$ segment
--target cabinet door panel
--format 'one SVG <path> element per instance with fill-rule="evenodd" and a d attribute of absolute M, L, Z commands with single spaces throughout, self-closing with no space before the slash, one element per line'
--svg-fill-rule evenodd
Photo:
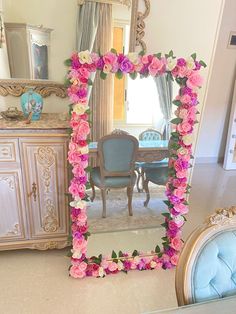
<path fill-rule="evenodd" d="M 23 210 L 24 209 L 23 202 L 23 197 L 21 188 L 22 184 L 20 184 L 21 180 L 20 172 L 19 170 L 15 170 L 1 169 L 0 172 L 0 227 L 0 242 L 21 240 L 25 239 L 24 221 Z"/>
<path fill-rule="evenodd" d="M 38 139 L 22 140 L 21 144 L 23 155 L 24 173 L 26 188 L 28 196 L 28 207 L 30 223 L 30 234 L 31 238 L 48 238 L 58 236 L 65 236 L 68 231 L 68 216 L 66 191 L 67 187 L 67 181 L 66 152 L 67 152 L 65 139 L 45 140 L 47 139 Z"/>

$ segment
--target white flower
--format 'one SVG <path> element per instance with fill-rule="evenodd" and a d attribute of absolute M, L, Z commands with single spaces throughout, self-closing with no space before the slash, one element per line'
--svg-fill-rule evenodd
<path fill-rule="evenodd" d="M 182 137 L 183 142 L 185 145 L 189 145 L 192 144 L 193 140 L 193 138 L 192 134 L 187 134 Z"/>
<path fill-rule="evenodd" d="M 89 109 L 89 108 L 88 106 L 83 104 L 78 103 L 74 105 L 73 108 L 73 112 L 74 112 L 79 115 L 84 113 L 85 111 Z"/>
<path fill-rule="evenodd" d="M 81 200 L 80 198 L 76 198 L 74 201 L 70 202 L 70 206 L 73 207 L 82 209 L 86 208 L 86 201 Z"/>
<path fill-rule="evenodd" d="M 188 149 L 187 149 L 183 147 L 182 147 L 178 149 L 177 152 L 178 154 L 183 155 L 187 155 L 188 153 Z"/>
<path fill-rule="evenodd" d="M 150 268 L 155 268 L 157 264 L 155 261 L 151 261 L 150 266 L 152 267 Z"/>
<path fill-rule="evenodd" d="M 129 53 L 128 56 L 129 60 L 135 65 L 139 64 L 140 60 L 138 53 L 132 52 L 134 53 Z"/>
<path fill-rule="evenodd" d="M 82 154 L 87 154 L 89 151 L 88 144 L 87 146 L 81 147 L 80 146 L 79 150 L 81 153 Z"/>
<path fill-rule="evenodd" d="M 191 69 L 195 68 L 195 63 L 193 58 L 191 57 L 189 57 L 186 61 L 186 65 L 189 70 L 193 70 Z"/>
<path fill-rule="evenodd" d="M 98 273 L 99 275 L 99 277 L 104 277 L 105 273 L 103 267 L 99 267 Z"/>
<path fill-rule="evenodd" d="M 90 52 L 87 49 L 86 51 L 82 51 L 78 53 L 79 60 L 81 64 L 86 64 L 84 63 L 91 64 L 92 62 L 92 60 Z"/>
<path fill-rule="evenodd" d="M 184 217 L 180 215 L 179 216 L 175 216 L 174 218 L 174 222 L 180 227 L 184 224 Z"/>
<path fill-rule="evenodd" d="M 119 260 L 117 264 L 118 266 L 118 270 L 120 271 L 124 269 L 124 267 L 123 263 Z"/>
<path fill-rule="evenodd" d="M 171 71 L 176 67 L 177 61 L 178 60 L 171 58 L 173 57 L 169 57 L 168 59 L 167 57 L 167 70 Z"/>
<path fill-rule="evenodd" d="M 72 250 L 71 250 L 73 254 L 72 257 L 76 259 L 82 258 L 81 257 L 82 255 L 80 251 Z"/>

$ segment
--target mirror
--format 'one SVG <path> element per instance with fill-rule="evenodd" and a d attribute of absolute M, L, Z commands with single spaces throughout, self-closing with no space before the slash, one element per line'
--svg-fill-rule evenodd
<path fill-rule="evenodd" d="M 68 160 L 72 166 L 73 178 L 70 183 L 69 191 L 72 196 L 71 209 L 73 247 L 71 252 L 72 256 L 72 264 L 70 270 L 70 275 L 76 278 L 82 278 L 86 276 L 102 277 L 106 274 L 115 273 L 122 270 L 139 269 L 173 268 L 177 262 L 179 252 L 182 246 L 181 235 L 181 228 L 184 223 L 184 216 L 188 211 L 187 195 L 189 191 L 188 180 L 188 170 L 191 166 L 190 162 L 192 151 L 192 135 L 197 113 L 196 105 L 198 104 L 197 93 L 202 84 L 202 78 L 199 73 L 200 68 L 205 64 L 201 61 L 197 61 L 194 53 L 187 61 L 183 58 L 176 58 L 171 50 L 165 57 L 160 54 L 136 56 L 132 55 L 126 56 L 113 50 L 101 55 L 84 51 L 73 53 L 69 61 L 70 66 L 68 95 L 72 103 L 71 122 L 72 132 L 69 147 Z M 160 236 L 158 244 L 162 241 L 162 249 L 157 245 L 154 249 L 150 247 L 143 252 L 138 246 L 133 252 L 131 246 L 126 253 L 127 246 L 118 252 L 113 251 L 108 257 L 104 254 L 104 241 L 99 242 L 103 253 L 96 256 L 87 255 L 88 238 L 91 234 L 88 230 L 87 217 L 89 209 L 86 204 L 89 200 L 86 194 L 86 185 L 88 178 L 86 172 L 90 172 L 88 165 L 88 160 L 90 153 L 96 153 L 96 146 L 91 146 L 88 142 L 88 137 L 90 133 L 88 98 L 90 97 L 89 86 L 94 84 L 89 78 L 94 71 L 99 71 L 101 78 L 106 79 L 112 72 L 119 79 L 129 76 L 134 79 L 140 76 L 142 78 L 153 77 L 157 85 L 161 87 L 159 95 L 164 94 L 169 101 L 165 109 L 171 108 L 172 98 L 168 82 L 176 81 L 179 87 L 178 93 L 173 101 L 176 109 L 174 113 L 176 117 L 170 121 L 174 126 L 169 142 L 160 146 L 163 154 L 156 160 L 161 161 L 165 156 L 169 159 L 164 167 L 146 168 L 144 188 L 148 196 L 147 181 L 153 182 L 161 186 L 159 179 L 163 176 L 167 200 L 165 202 L 167 208 L 161 213 L 164 217 L 161 231 L 156 227 L 155 234 Z M 114 188 L 127 187 L 128 205 L 129 218 L 133 220 L 131 205 L 130 207 L 132 190 L 136 179 L 132 172 L 134 168 L 134 161 L 148 161 L 146 154 L 141 153 L 141 146 L 136 139 L 118 130 L 108 138 L 103 138 L 98 147 L 100 162 L 100 168 L 96 167 L 91 170 L 90 179 L 93 192 L 91 199 L 94 199 L 94 185 L 102 191 L 104 221 L 106 222 L 106 193 Z M 110 240 L 117 234 L 112 232 L 103 238 Z M 158 182 L 152 181 L 154 173 Z M 114 182 L 114 177 L 118 178 L 118 185 Z M 119 177 L 120 169 L 124 170 Z M 133 148 L 137 154 L 131 153 Z M 123 166 L 126 159 L 128 164 Z M 159 151 L 156 146 L 154 152 Z M 148 204 L 148 197 L 144 203 Z M 100 247 L 95 245 L 96 251 Z M 103 120 L 107 118 L 104 113 Z M 146 232 L 151 232 L 149 227 Z M 142 92 L 146 91 L 142 86 Z M 103 171 L 106 177 L 103 179 Z M 137 233 L 137 227 L 133 233 Z M 125 244 L 130 245 L 129 240 Z M 151 245 L 145 241 L 145 245 Z M 118 222 L 121 226 L 123 221 Z M 170 115 L 172 110 L 168 110 Z M 133 144 L 128 146 L 128 142 Z M 126 169 L 131 169 L 129 173 Z M 105 248 L 107 251 L 109 244 Z M 126 233 L 122 232 L 122 236 Z"/>

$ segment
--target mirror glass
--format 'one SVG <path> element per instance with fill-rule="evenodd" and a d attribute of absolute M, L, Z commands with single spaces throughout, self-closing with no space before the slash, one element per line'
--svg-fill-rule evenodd
<path fill-rule="evenodd" d="M 9 71 L 4 71 L 10 75 L 5 74 L 0 76 L 3 79 L 11 78 L 28 79 L 46 79 L 58 82 L 63 82 L 64 80 L 66 69 L 63 62 L 71 55 L 71 52 L 76 50 L 76 25 L 78 2 L 77 0 L 70 1 L 64 0 L 59 1 L 55 0 L 23 0 L 19 1 L 9 0 L 2 0 L 2 7 L 8 53 L 9 65 Z M 112 16 L 113 24 L 119 37 L 123 36 L 129 42 L 129 29 L 130 25 L 132 8 L 125 5 L 112 4 Z"/>

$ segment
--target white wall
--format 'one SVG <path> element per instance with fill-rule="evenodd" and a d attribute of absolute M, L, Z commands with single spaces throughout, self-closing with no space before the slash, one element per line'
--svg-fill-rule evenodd
<path fill-rule="evenodd" d="M 215 162 L 223 159 L 228 128 L 228 124 L 233 92 L 233 87 L 235 78 L 236 54 L 236 48 L 227 48 L 230 32 L 231 31 L 236 31 L 236 0 L 226 0 L 216 50 L 210 83 L 206 99 L 206 104 L 201 127 L 196 153 L 197 160 L 201 162 Z"/>
<path fill-rule="evenodd" d="M 150 14 L 145 20 L 146 25 L 145 30 L 145 37 L 144 39 L 147 45 L 147 49 L 148 53 L 152 53 L 161 52 L 165 53 L 173 50 L 177 57 L 187 57 L 194 52 L 197 52 L 197 57 L 205 61 L 208 66 L 202 72 L 205 79 L 205 83 L 199 94 L 200 102 L 199 106 L 200 112 L 204 105 L 208 77 L 210 72 L 214 54 L 215 40 L 217 38 L 218 26 L 220 22 L 224 0 L 155 0 L 151 0 L 151 7 Z M 195 133 L 197 137 L 197 128 Z"/>

